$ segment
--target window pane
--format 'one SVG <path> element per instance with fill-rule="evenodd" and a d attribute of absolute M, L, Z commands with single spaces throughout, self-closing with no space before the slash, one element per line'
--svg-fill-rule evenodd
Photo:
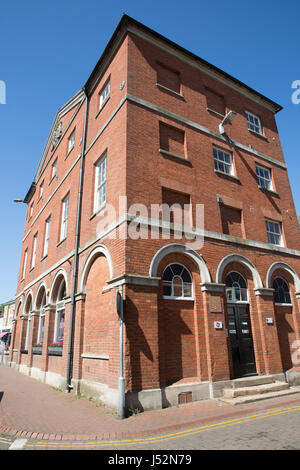
<path fill-rule="evenodd" d="M 186 297 L 187 298 L 192 298 L 192 278 L 188 270 L 183 266 L 179 264 L 175 263 L 170 265 L 164 270 L 163 277 L 163 295 L 167 297 L 178 298 Z"/>
<path fill-rule="evenodd" d="M 219 149 L 213 148 L 214 159 L 215 165 L 215 169 L 224 173 L 231 174 L 232 172 L 232 158 L 231 154 L 226 152 Z"/>
<path fill-rule="evenodd" d="M 248 123 L 248 127 L 249 129 L 261 134 L 261 125 L 259 117 L 258 117 L 247 112 L 246 114 Z"/>
<path fill-rule="evenodd" d="M 172 294 L 172 283 L 170 282 L 164 281 L 163 284 L 163 295 L 166 296 L 171 296 Z"/>
<path fill-rule="evenodd" d="M 184 268 L 183 267 L 183 266 L 176 264 L 172 264 L 171 267 L 171 269 L 174 275 L 181 275 L 182 272 Z"/>
<path fill-rule="evenodd" d="M 167 267 L 164 272 L 163 275 L 163 280 L 165 281 L 169 281 L 171 282 L 173 278 L 173 274 L 171 268 L 169 267 Z"/>
<path fill-rule="evenodd" d="M 284 279 L 280 278 L 276 278 L 273 283 L 273 288 L 275 289 L 274 298 L 275 302 L 278 303 L 286 303 L 290 304 L 291 303 L 291 299 L 289 289 L 289 287 L 287 283 Z"/>
<path fill-rule="evenodd" d="M 191 278 L 190 273 L 187 271 L 188 270 L 184 268 L 181 275 L 182 280 L 186 283 L 191 283 Z"/>
<path fill-rule="evenodd" d="M 183 283 L 184 298 L 185 297 L 192 297 L 192 284 L 188 283 Z"/>

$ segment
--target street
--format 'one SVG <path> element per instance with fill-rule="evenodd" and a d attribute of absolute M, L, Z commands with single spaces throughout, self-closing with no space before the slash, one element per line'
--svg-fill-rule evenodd
<path fill-rule="evenodd" d="M 294 404 L 289 406 L 263 411 L 259 411 L 237 418 L 221 420 L 216 422 L 198 426 L 189 429 L 176 431 L 157 436 L 120 440 L 80 442 L 76 441 L 66 442 L 23 440 L 23 450 L 107 450 L 113 458 L 118 450 L 133 451 L 132 455 L 142 450 L 155 451 L 161 451 L 166 450 L 170 451 L 189 450 L 300 450 L 300 404 Z M 0 440 L 0 449 L 7 449 L 16 439 L 11 438 L 9 443 L 7 437 L 3 436 Z M 143 468 L 151 468 L 152 458 L 150 462 L 144 462 Z"/>

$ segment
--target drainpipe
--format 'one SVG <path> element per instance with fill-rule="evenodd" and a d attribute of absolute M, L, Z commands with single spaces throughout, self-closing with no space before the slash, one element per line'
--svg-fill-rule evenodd
<path fill-rule="evenodd" d="M 88 98 L 85 89 L 83 89 L 85 96 L 85 113 L 83 134 L 82 143 L 81 159 L 79 183 L 78 196 L 78 200 L 76 222 L 75 243 L 74 258 L 73 277 L 71 302 L 70 326 L 68 347 L 67 370 L 66 382 L 67 390 L 69 393 L 73 387 L 71 384 L 72 374 L 73 350 L 74 325 L 75 319 L 76 305 L 75 296 L 77 291 L 78 277 L 79 248 L 80 235 L 81 215 L 83 188 L 85 153 L 88 109 Z"/>
<path fill-rule="evenodd" d="M 119 345 L 120 349 L 120 372 L 118 384 L 118 413 L 119 419 L 124 419 L 125 415 L 125 382 L 124 375 L 123 352 L 123 334 L 124 312 L 124 285 L 122 285 L 119 292 L 120 300 L 118 311 L 120 322 L 120 341 Z"/>

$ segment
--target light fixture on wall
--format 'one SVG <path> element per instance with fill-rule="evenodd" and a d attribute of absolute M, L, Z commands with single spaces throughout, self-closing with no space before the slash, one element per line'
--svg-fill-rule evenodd
<path fill-rule="evenodd" d="M 220 134 L 224 134 L 225 132 L 224 125 L 232 122 L 233 118 L 236 116 L 236 112 L 231 110 L 226 114 L 226 115 L 223 120 L 221 124 L 219 124 L 219 130 Z"/>

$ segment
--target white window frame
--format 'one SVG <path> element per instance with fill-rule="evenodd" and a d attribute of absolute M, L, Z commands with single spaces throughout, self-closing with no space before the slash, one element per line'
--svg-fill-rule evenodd
<path fill-rule="evenodd" d="M 39 198 L 40 200 L 43 196 L 44 186 L 44 182 L 43 180 L 40 186 L 40 191 Z"/>
<path fill-rule="evenodd" d="M 27 316 L 27 327 L 26 331 L 25 346 L 25 351 L 28 351 L 29 346 L 30 332 L 31 320 L 32 308 L 32 304 L 31 302 Z"/>
<path fill-rule="evenodd" d="M 227 174 L 232 176 L 234 175 L 233 158 L 232 153 L 224 150 L 220 148 L 214 146 L 213 149 L 214 162 L 215 170 L 218 171 L 222 172 L 223 174 Z M 220 159 L 220 155 L 224 154 L 224 160 Z M 229 156 L 229 162 L 225 160 L 225 156 Z M 221 170 L 223 164 L 225 171 Z M 225 170 L 228 169 L 228 172 Z"/>
<path fill-rule="evenodd" d="M 236 273 L 240 275 L 240 277 L 244 280 L 245 284 L 247 287 L 245 288 L 242 287 L 238 284 L 237 286 L 229 287 L 226 286 L 226 300 L 229 304 L 230 303 L 249 304 L 249 294 L 247 283 L 244 277 L 237 271 L 231 271 L 227 274 L 226 278 L 232 273 Z M 237 298 L 237 292 L 238 288 L 241 291 L 240 296 L 246 293 L 247 300 L 240 300 L 240 298 Z"/>
<path fill-rule="evenodd" d="M 36 259 L 37 245 L 38 233 L 37 233 L 34 235 L 33 242 L 32 259 L 31 264 L 31 268 L 32 270 L 35 266 Z"/>
<path fill-rule="evenodd" d="M 25 278 L 27 265 L 28 253 L 28 249 L 27 247 L 24 253 L 23 270 L 22 277 L 22 281 Z"/>
<path fill-rule="evenodd" d="M 99 110 L 101 110 L 110 97 L 110 79 L 109 79 L 101 90 L 99 94 Z"/>
<path fill-rule="evenodd" d="M 40 309 L 40 313 L 38 331 L 38 335 L 37 342 L 38 344 L 42 344 L 43 342 L 43 332 L 45 321 L 45 313 L 46 297 L 46 293 L 44 293 L 41 303 Z"/>
<path fill-rule="evenodd" d="M 30 206 L 29 220 L 30 220 L 33 214 L 34 204 L 34 202 L 32 202 L 32 204 Z"/>
<path fill-rule="evenodd" d="M 268 243 L 272 245 L 279 246 L 283 246 L 283 239 L 282 234 L 281 223 L 279 222 L 267 219 L 265 219 L 266 224 L 266 228 L 268 239 Z M 274 242 L 270 241 L 270 237 L 274 237 L 274 238 L 276 241 L 278 237 L 278 243 L 272 243 Z M 278 227 L 278 231 L 270 230 L 273 228 L 269 225 L 271 224 L 275 227 L 276 226 Z"/>
<path fill-rule="evenodd" d="M 44 257 L 48 255 L 49 242 L 50 236 L 50 232 L 51 216 L 49 216 L 45 222 L 45 233 L 44 242 L 43 253 L 43 257 Z"/>
<path fill-rule="evenodd" d="M 191 296 L 186 296 L 188 297 L 182 296 L 175 296 L 173 290 L 173 279 L 171 282 L 170 280 L 172 295 L 170 296 L 163 295 L 163 299 L 178 300 L 189 300 L 194 301 L 194 294 L 193 279 L 191 274 L 187 267 L 179 263 L 175 262 L 171 262 L 164 270 L 164 272 L 165 272 L 167 268 L 173 266 L 171 265 L 175 264 L 180 266 L 188 271 L 189 274 L 192 282 L 190 283 L 185 283 L 187 284 L 191 284 Z M 169 281 L 164 281 L 162 282 L 165 283 Z M 179 276 L 173 276 L 176 277 L 181 277 Z M 183 279 L 182 282 L 183 283 L 184 283 Z"/>
<path fill-rule="evenodd" d="M 275 305 L 280 306 L 293 306 L 292 301 L 288 302 L 278 302 L 274 301 Z M 290 301 L 292 298 L 291 294 L 287 281 L 285 279 L 279 276 L 278 276 L 274 279 L 273 283 L 273 287 L 275 290 L 274 285 L 274 283 L 276 279 L 280 279 L 284 281 L 287 285 L 289 293 Z M 274 297 L 275 299 L 275 295 L 276 289 L 274 293 Z"/>
<path fill-rule="evenodd" d="M 95 164 L 95 179 L 94 202 L 94 214 L 100 210 L 105 206 L 106 202 L 106 193 L 107 171 L 107 153 Z"/>
<path fill-rule="evenodd" d="M 259 187 L 265 189 L 273 191 L 273 186 L 272 181 L 271 170 L 265 167 L 256 164 L 256 171 L 257 179 Z M 264 175 L 259 175 L 258 173 L 258 169 L 261 173 L 262 171 Z"/>
<path fill-rule="evenodd" d="M 62 298 L 62 292 L 65 287 L 65 283 L 66 282 L 62 281 L 59 288 L 57 296 L 56 310 L 55 319 L 54 333 L 53 342 L 57 343 L 59 339 L 59 326 L 61 322 L 62 316 L 63 316 L 65 320 L 65 302 Z"/>
<path fill-rule="evenodd" d="M 261 135 L 263 135 L 262 130 L 261 122 L 260 118 L 256 115 L 248 111 L 246 111 L 246 112 L 248 127 L 249 130 Z"/>
<path fill-rule="evenodd" d="M 68 139 L 68 153 L 72 150 L 75 145 L 75 133 L 76 129 L 74 129 L 70 135 Z"/>
<path fill-rule="evenodd" d="M 56 176 L 57 168 L 57 159 L 53 162 L 52 167 L 51 180 Z"/>
<path fill-rule="evenodd" d="M 55 322 L 54 335 L 53 342 L 56 343 L 59 341 L 59 326 L 63 317 L 64 319 L 65 313 L 65 302 L 63 301 L 57 303 L 56 313 Z"/>
<path fill-rule="evenodd" d="M 62 204 L 62 209 L 61 226 L 60 237 L 60 241 L 64 240 L 67 236 L 68 217 L 69 215 L 69 194 L 63 199 Z"/>

